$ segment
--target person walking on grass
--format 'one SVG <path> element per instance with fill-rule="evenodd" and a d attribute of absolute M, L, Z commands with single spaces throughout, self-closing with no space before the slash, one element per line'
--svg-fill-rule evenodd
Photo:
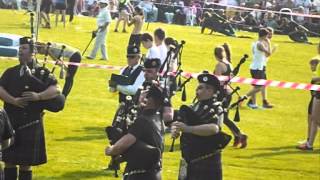
<path fill-rule="evenodd" d="M 214 52 L 214 56 L 217 61 L 213 74 L 217 76 L 225 76 L 232 77 L 233 75 L 232 71 L 233 69 L 231 62 L 231 54 L 230 50 L 229 45 L 225 43 L 221 46 L 219 46 L 215 47 Z M 241 132 L 240 128 L 229 118 L 229 111 L 225 111 L 223 118 L 223 122 L 231 131 L 234 136 L 234 140 L 233 147 L 238 147 L 240 144 L 240 148 L 246 148 L 247 146 L 247 142 L 248 136 Z M 220 82 L 223 87 L 223 94 L 225 94 L 226 99 L 223 104 L 223 108 L 228 108 L 232 100 L 231 94 L 232 90 L 228 84 L 225 84 L 225 82 Z"/>
<path fill-rule="evenodd" d="M 303 150 L 313 150 L 313 146 L 317 133 L 318 129 L 320 126 L 320 91 L 311 91 L 311 100 L 308 107 L 308 123 L 307 140 L 303 143 L 297 146 L 298 149 Z M 314 84 L 320 85 L 320 44 L 319 42 L 318 49 L 318 57 L 313 58 L 310 62 L 310 64 L 312 72 L 314 72 L 314 76 L 312 78 L 311 83 Z"/>
<path fill-rule="evenodd" d="M 250 66 L 250 71 L 252 78 L 257 79 L 262 79 L 266 80 L 267 79 L 266 70 L 267 58 L 271 56 L 275 50 L 277 48 L 273 47 L 271 50 L 270 43 L 270 39 L 268 38 L 270 34 L 269 30 L 265 28 L 261 28 L 258 33 L 259 37 L 258 41 L 254 42 L 252 48 L 253 56 L 253 60 Z M 263 96 L 264 94 L 263 101 L 263 108 L 273 108 L 273 104 L 272 106 L 267 100 L 265 87 L 261 85 L 253 85 L 253 88 L 245 95 L 251 98 L 248 100 L 247 106 L 253 109 L 255 109 L 259 108 L 256 102 L 256 94 L 259 92 L 264 91 Z"/>
<path fill-rule="evenodd" d="M 110 12 L 107 7 L 108 5 L 108 1 L 106 0 L 100 0 L 98 2 L 100 9 L 99 13 L 97 17 L 97 23 L 98 27 L 96 31 L 95 30 L 96 35 L 96 39 L 95 42 L 94 47 L 89 56 L 85 57 L 90 60 L 95 59 L 98 50 L 100 49 L 101 51 L 102 56 L 101 60 L 108 60 L 108 56 L 106 46 L 106 40 L 108 29 L 108 27 L 111 22 L 111 16 Z"/>
<path fill-rule="evenodd" d="M 125 33 L 127 32 L 126 29 L 127 24 L 129 20 L 129 16 L 132 11 L 133 13 L 133 8 L 129 0 L 119 0 L 118 13 L 119 11 L 119 18 L 117 19 L 114 32 L 118 32 L 118 28 L 120 24 L 121 21 L 123 21 L 123 27 L 122 32 Z"/>

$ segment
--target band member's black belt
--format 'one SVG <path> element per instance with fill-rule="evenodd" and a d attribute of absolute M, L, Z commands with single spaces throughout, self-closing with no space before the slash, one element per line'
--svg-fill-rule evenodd
<path fill-rule="evenodd" d="M 146 170 L 142 169 L 136 169 L 138 170 L 133 170 L 123 174 L 125 175 L 123 176 L 128 176 L 138 174 L 142 174 L 148 172 Z"/>
<path fill-rule="evenodd" d="M 34 125 L 40 123 L 40 120 L 34 120 L 36 121 L 32 121 L 26 124 L 20 126 L 15 129 L 17 130 L 21 130 Z"/>
<path fill-rule="evenodd" d="M 203 160 L 207 159 L 221 152 L 221 150 L 217 150 L 212 153 L 207 154 L 194 159 L 189 162 L 190 163 L 195 163 L 200 161 Z"/>
<path fill-rule="evenodd" d="M 151 172 L 157 172 L 161 170 L 157 168 L 155 169 L 148 170 L 142 169 L 140 169 L 132 170 L 128 172 L 124 173 L 124 176 L 129 176 L 133 175 L 146 173 Z"/>

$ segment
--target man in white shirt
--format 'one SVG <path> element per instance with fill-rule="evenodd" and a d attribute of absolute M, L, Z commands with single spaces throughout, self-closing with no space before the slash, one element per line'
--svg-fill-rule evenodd
<path fill-rule="evenodd" d="M 108 57 L 106 47 L 106 37 L 108 29 L 108 25 L 109 25 L 111 21 L 111 17 L 110 12 L 107 7 L 108 5 L 108 1 L 106 0 L 99 0 L 98 2 L 100 9 L 99 13 L 97 17 L 97 23 L 98 27 L 96 31 L 96 39 L 94 47 L 89 56 L 87 56 L 87 59 L 95 59 L 96 55 L 98 50 L 101 49 L 101 52 L 102 56 L 101 60 L 108 60 Z"/>
<path fill-rule="evenodd" d="M 143 33 L 141 37 L 141 42 L 143 46 L 143 47 L 147 49 L 146 58 L 151 59 L 155 58 L 159 58 L 159 60 L 161 56 L 160 53 L 159 49 L 153 44 L 153 37 L 148 33 Z"/>
<path fill-rule="evenodd" d="M 160 59 L 161 63 L 162 66 L 167 56 L 168 49 L 167 48 L 164 42 L 165 36 L 165 31 L 163 29 L 159 28 L 154 31 L 154 38 L 155 44 L 159 51 L 160 55 Z"/>
<path fill-rule="evenodd" d="M 134 46 L 128 46 L 127 51 L 127 60 L 128 66 L 124 68 L 120 71 L 120 75 L 127 76 L 129 84 L 124 84 L 120 82 L 115 82 L 115 81 L 111 79 L 109 83 L 110 89 L 115 88 L 118 92 L 119 90 L 119 102 L 124 102 L 126 99 L 127 94 L 131 96 L 135 95 L 138 89 L 142 85 L 145 80 L 142 66 L 138 63 L 141 57 L 140 49 L 138 47 Z"/>

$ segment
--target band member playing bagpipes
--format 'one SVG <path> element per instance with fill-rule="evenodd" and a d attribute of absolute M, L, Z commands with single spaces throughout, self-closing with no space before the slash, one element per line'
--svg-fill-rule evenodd
<path fill-rule="evenodd" d="M 141 53 L 139 47 L 135 46 L 128 46 L 127 49 L 127 62 L 128 66 L 122 69 L 120 72 L 121 75 L 112 74 L 111 78 L 109 82 L 109 90 L 113 92 L 115 91 L 119 91 L 119 103 L 123 102 L 126 100 L 126 96 L 129 95 L 133 97 L 136 93 L 138 89 L 142 85 L 145 80 L 143 71 L 143 67 L 139 64 L 139 60 L 141 59 Z"/>
<path fill-rule="evenodd" d="M 216 100 L 221 91 L 220 81 L 215 76 L 208 73 L 203 73 L 198 76 L 199 85 L 196 90 L 196 97 L 198 101 L 189 107 L 184 105 L 180 107 L 178 121 L 172 123 L 172 137 L 177 138 L 181 132 L 180 144 L 183 160 L 180 165 L 179 180 L 222 180 L 221 150 L 230 142 L 231 137 L 220 130 L 223 122 L 223 109 L 220 102 Z"/>
<path fill-rule="evenodd" d="M 60 92 L 57 85 L 57 81 L 47 68 L 39 65 L 34 58 L 33 52 L 34 48 L 33 39 L 26 37 L 20 38 L 19 57 L 20 64 L 9 68 L 4 72 L 0 80 L 0 97 L 4 102 L 4 108 L 7 113 L 13 128 L 15 131 L 15 141 L 14 145 L 3 151 L 3 160 L 5 163 L 5 179 L 13 180 L 17 179 L 17 169 L 16 165 L 19 165 L 19 180 L 32 180 L 32 175 L 31 166 L 43 164 L 47 162 L 46 154 L 44 133 L 43 124 L 43 110 L 47 110 L 56 112 L 63 109 L 64 103 L 64 97 Z"/>
<path fill-rule="evenodd" d="M 144 64 L 144 78 L 145 80 L 142 85 L 138 90 L 136 94 L 128 99 L 128 96 L 123 95 L 124 100 L 120 101 L 120 106 L 117 111 L 116 115 L 113 121 L 112 126 L 115 130 L 116 128 L 118 132 L 113 133 L 108 132 L 109 130 L 107 129 L 108 139 L 112 141 L 114 134 L 126 134 L 130 128 L 131 125 L 139 115 L 140 109 L 138 106 L 138 102 L 142 102 L 146 96 L 147 91 L 153 83 L 159 84 L 158 79 L 158 74 L 160 66 L 160 59 L 154 58 L 156 59 L 145 59 Z M 162 90 L 165 97 L 164 104 L 162 105 L 160 110 L 162 122 L 172 121 L 173 115 L 173 110 L 166 91 Z M 117 170 L 119 169 L 119 165 L 112 159 L 109 165 L 108 169 L 115 170 L 115 176 L 117 176 Z M 126 82 L 125 79 L 117 76 L 111 77 L 111 81 L 118 82 Z"/>
<path fill-rule="evenodd" d="M 138 91 L 136 95 L 135 94 L 135 98 L 139 97 L 140 98 L 141 91 L 142 90 L 145 89 L 151 84 L 149 83 L 155 83 L 153 82 L 159 83 L 159 76 L 160 62 L 161 64 L 160 59 L 156 58 L 153 58 L 149 59 L 145 59 L 144 64 L 144 73 L 145 81 L 143 84 L 143 85 L 142 89 Z M 166 87 L 160 87 L 163 89 L 165 97 L 165 103 L 162 109 L 162 117 L 164 122 L 168 122 L 172 121 L 173 117 L 173 109 L 172 107 L 167 89 L 164 88 Z"/>
<path fill-rule="evenodd" d="M 60 43 L 53 43 L 47 44 L 38 42 L 36 43 L 37 53 L 40 54 L 46 54 L 47 50 L 48 51 L 48 55 L 54 60 L 58 62 L 57 63 L 61 68 L 60 74 L 60 78 L 64 78 L 64 72 L 66 67 L 63 62 L 64 58 L 68 58 L 70 63 L 80 63 L 81 61 L 81 55 L 79 50 L 71 46 Z M 74 77 L 77 71 L 78 67 L 79 66 L 73 65 L 68 65 L 67 68 L 67 72 L 65 76 L 65 83 L 63 88 L 62 93 L 65 97 L 67 97 L 71 90 L 73 86 Z M 63 48 L 63 53 L 61 53 L 61 52 Z"/>
<path fill-rule="evenodd" d="M 129 112 L 137 103 L 134 102 L 133 97 L 137 92 L 137 91 L 142 85 L 145 80 L 143 71 L 143 67 L 138 63 L 141 58 L 141 54 L 139 48 L 135 46 L 127 46 L 127 60 L 128 66 L 121 70 L 120 75 L 114 74 L 111 75 L 111 79 L 109 81 L 109 91 L 114 92 L 119 91 L 119 106 L 115 114 L 112 124 L 113 127 L 118 128 L 125 134 L 130 123 L 131 122 L 126 122 L 128 118 Z M 108 166 L 107 170 L 115 170 L 116 176 L 118 175 L 116 171 L 120 169 L 119 163 L 114 162 L 112 159 Z M 130 117 L 129 119 L 133 121 L 133 118 Z"/>
<path fill-rule="evenodd" d="M 162 89 L 156 85 L 152 84 L 148 89 L 144 91 L 145 96 L 140 103 L 141 105 L 141 112 L 139 114 L 137 119 L 128 130 L 128 133 L 115 142 L 115 144 L 105 149 L 105 155 L 112 156 L 122 155 L 123 159 L 127 162 L 124 174 L 124 180 L 161 180 L 161 152 L 163 152 L 163 135 L 164 131 L 163 127 L 163 123 L 160 112 L 163 107 L 165 100 Z"/>
<path fill-rule="evenodd" d="M 214 56 L 217 61 L 215 68 L 213 73 L 218 76 L 227 76 L 230 78 L 237 75 L 238 74 L 232 74 L 234 73 L 233 68 L 231 62 L 231 54 L 229 46 L 226 43 L 221 46 L 217 46 L 214 50 Z M 231 119 L 230 121 L 228 110 L 224 115 L 224 124 L 230 129 L 234 136 L 234 141 L 233 146 L 236 147 L 241 144 L 240 148 L 245 148 L 247 145 L 247 135 L 243 134 L 238 126 Z M 220 82 L 223 87 L 224 92 L 222 92 L 226 95 L 230 95 L 232 91 L 232 90 L 228 80 L 227 82 Z M 224 96 L 227 98 L 224 102 L 223 106 L 224 108 L 228 108 L 232 99 L 232 96 Z M 234 72 L 237 73 L 239 72 Z"/>

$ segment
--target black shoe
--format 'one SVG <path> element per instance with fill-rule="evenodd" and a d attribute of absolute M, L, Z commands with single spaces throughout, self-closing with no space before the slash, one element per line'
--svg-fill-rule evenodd
<path fill-rule="evenodd" d="M 270 104 L 267 100 L 263 100 L 263 108 L 270 109 L 274 107 L 272 104 Z"/>
<path fill-rule="evenodd" d="M 86 59 L 93 60 L 94 58 L 90 56 L 86 56 Z"/>

